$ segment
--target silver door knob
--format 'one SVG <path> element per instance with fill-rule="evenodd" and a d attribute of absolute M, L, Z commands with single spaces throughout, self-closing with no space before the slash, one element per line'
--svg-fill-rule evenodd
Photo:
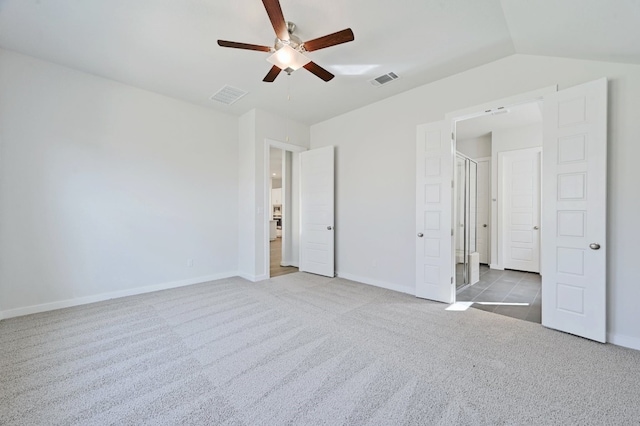
<path fill-rule="evenodd" d="M 535 230 L 539 230 L 539 226 L 534 226 L 533 229 Z"/>
<path fill-rule="evenodd" d="M 332 226 L 327 226 L 327 230 L 332 230 Z"/>
<path fill-rule="evenodd" d="M 596 243 L 591 243 L 589 246 L 591 249 L 596 250 L 600 249 L 600 244 Z"/>
<path fill-rule="evenodd" d="M 418 233 L 417 236 L 421 238 L 423 237 L 423 233 Z"/>

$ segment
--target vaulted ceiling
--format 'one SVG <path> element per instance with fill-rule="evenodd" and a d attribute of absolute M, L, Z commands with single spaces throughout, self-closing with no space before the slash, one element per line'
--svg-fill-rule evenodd
<path fill-rule="evenodd" d="M 640 64 L 640 0 L 403 0 L 395 2 L 376 0 L 281 0 L 284 17 L 297 25 L 297 35 L 307 40 L 350 27 L 355 34 L 355 41 L 307 54 L 312 60 L 337 76 L 327 84 L 305 70 L 299 70 L 288 76 L 283 73 L 272 83 L 261 82 L 271 65 L 266 60 L 269 53 L 221 48 L 216 43 L 217 38 L 263 45 L 273 45 L 274 33 L 261 0 L 0 0 L 0 47 L 183 100 L 238 115 L 255 108 L 261 108 L 308 124 L 312 124 L 415 87 L 517 53 L 566 57 Z M 248 91 L 247 95 L 229 107 L 209 98 L 225 84 Z M 397 73 L 399 79 L 381 87 L 373 87 L 368 81 L 388 72 Z"/>

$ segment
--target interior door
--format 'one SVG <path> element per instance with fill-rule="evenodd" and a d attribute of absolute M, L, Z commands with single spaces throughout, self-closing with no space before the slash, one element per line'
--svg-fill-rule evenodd
<path fill-rule="evenodd" d="M 483 264 L 490 264 L 489 253 L 489 235 L 490 213 L 489 209 L 490 203 L 490 175 L 491 171 L 490 164 L 490 160 L 477 160 L 478 169 L 477 176 L 477 210 L 478 214 L 477 241 L 477 250 L 479 254 L 479 262 Z"/>
<path fill-rule="evenodd" d="M 333 277 L 335 272 L 334 261 L 334 146 L 328 146 L 321 148 L 307 151 L 300 153 L 300 204 L 301 208 L 300 229 L 300 255 L 299 270 L 316 274 Z"/>
<path fill-rule="evenodd" d="M 600 80 L 567 89 L 544 97 L 543 115 L 544 125 L 543 190 L 545 194 L 542 230 L 543 247 L 542 256 L 542 325 L 601 342 L 606 342 L 606 165 L 607 143 L 607 79 Z"/>
<path fill-rule="evenodd" d="M 503 181 L 503 264 L 505 268 L 536 273 L 540 272 L 540 186 L 541 148 L 537 148 L 500 152 L 499 174 Z"/>
<path fill-rule="evenodd" d="M 444 130 L 444 121 L 418 126 L 417 131 L 416 167 L 417 171 L 416 198 L 416 296 L 428 299 L 449 303 L 454 301 L 455 286 L 452 273 L 452 258 L 454 254 L 452 248 L 452 188 L 453 168 L 451 140 L 448 131 Z"/>

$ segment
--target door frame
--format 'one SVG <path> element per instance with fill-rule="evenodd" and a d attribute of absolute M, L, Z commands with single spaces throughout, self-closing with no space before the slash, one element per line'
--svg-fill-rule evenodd
<path fill-rule="evenodd" d="M 308 148 L 288 143 L 266 138 L 264 141 L 264 169 L 265 175 L 263 193 L 264 194 L 262 211 L 264 212 L 264 219 L 263 224 L 264 228 L 263 235 L 263 245 L 265 264 L 265 270 L 264 275 L 267 279 L 270 278 L 270 242 L 269 235 L 270 201 L 270 183 L 271 179 L 270 168 L 270 148 L 275 148 L 291 152 L 293 157 L 297 157 L 300 153 L 308 150 Z M 284 228 L 282 238 L 285 238 Z M 283 206 L 284 204 L 284 196 L 283 198 Z M 283 180 L 284 183 L 284 175 Z"/>
<path fill-rule="evenodd" d="M 445 127 L 442 133 L 443 141 L 451 144 L 451 170 L 455 170 L 455 160 L 457 148 L 456 143 L 456 123 L 459 121 L 485 116 L 497 111 L 524 104 L 543 100 L 544 96 L 558 91 L 558 86 L 554 85 L 532 91 L 523 93 L 509 97 L 491 101 L 486 103 L 450 112 L 445 115 Z M 455 270 L 455 243 L 457 236 L 456 227 L 452 227 L 451 250 L 450 256 L 452 272 Z M 455 204 L 456 198 L 455 193 L 452 193 L 451 202 L 451 224 L 455 223 Z M 491 229 L 497 229 L 497 220 L 494 207 L 492 201 L 491 210 Z M 456 299 L 455 283 L 452 283 L 452 299 L 448 303 L 455 303 Z M 452 177 L 453 181 L 452 183 L 454 190 L 457 184 L 455 173 Z M 497 194 L 491 194 L 491 199 L 496 198 Z M 541 202 L 544 202 L 544 194 L 543 196 Z M 542 249 L 542 241 L 540 245 Z"/>

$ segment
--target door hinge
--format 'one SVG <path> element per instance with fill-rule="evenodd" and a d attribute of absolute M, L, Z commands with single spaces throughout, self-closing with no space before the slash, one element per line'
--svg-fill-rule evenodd
<path fill-rule="evenodd" d="M 455 283 L 454 282 L 454 277 L 451 277 L 451 284 Z"/>
<path fill-rule="evenodd" d="M 453 132 L 451 134 L 451 139 L 454 140 L 455 140 L 455 136 Z"/>
<path fill-rule="evenodd" d="M 454 236 L 454 230 L 452 227 L 451 232 L 451 236 Z"/>
<path fill-rule="evenodd" d="M 454 182 L 452 179 L 451 183 L 451 187 L 453 190 L 454 186 Z"/>

